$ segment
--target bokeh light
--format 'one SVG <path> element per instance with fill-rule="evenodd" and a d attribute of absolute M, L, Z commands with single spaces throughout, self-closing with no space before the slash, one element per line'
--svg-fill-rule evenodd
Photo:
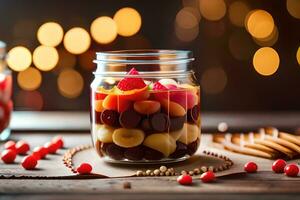
<path fill-rule="evenodd" d="M 299 47 L 296 54 L 296 58 L 299 65 L 300 65 L 300 47 Z"/>
<path fill-rule="evenodd" d="M 199 26 L 196 26 L 190 29 L 185 29 L 181 28 L 175 24 L 175 32 L 176 36 L 180 41 L 185 42 L 190 42 L 196 39 L 199 33 Z"/>
<path fill-rule="evenodd" d="M 190 7 L 184 7 L 177 13 L 175 23 L 181 28 L 186 29 L 190 29 L 195 27 L 196 25 L 197 27 L 200 20 L 200 15 L 197 16 L 197 13 L 192 11 L 194 9 Z"/>
<path fill-rule="evenodd" d="M 269 47 L 265 47 L 258 49 L 254 55 L 253 60 L 253 65 L 255 69 L 258 73 L 262 75 L 267 76 L 274 74 L 277 70 L 279 66 L 280 60 L 278 53 L 273 48 Z"/>
<path fill-rule="evenodd" d="M 199 3 L 200 11 L 203 17 L 207 19 L 212 21 L 216 21 L 221 19 L 225 16 L 226 12 L 226 5 L 224 1 L 225 0 L 200 0 Z"/>
<path fill-rule="evenodd" d="M 290 15 L 298 19 L 300 19 L 300 1 L 298 0 L 287 0 L 286 2 L 286 6 L 288 11 Z"/>
<path fill-rule="evenodd" d="M 205 93 L 210 94 L 217 94 L 223 91 L 227 84 L 227 77 L 226 73 L 223 69 L 222 67 L 213 67 L 208 69 L 202 74 L 202 76 L 200 82 L 201 82 L 201 86 Z"/>
<path fill-rule="evenodd" d="M 21 107 L 21 110 L 31 110 L 38 111 L 42 110 L 44 103 L 43 97 L 41 93 L 38 91 L 25 91 L 21 90 L 23 91 L 19 91 L 16 96 L 16 107 Z"/>
<path fill-rule="evenodd" d="M 96 52 L 92 50 L 89 50 L 84 53 L 80 55 L 79 55 L 78 59 L 79 57 L 79 63 L 82 68 L 86 70 L 91 71 L 95 69 L 96 65 L 93 61 L 95 58 Z"/>
<path fill-rule="evenodd" d="M 106 44 L 110 43 L 116 39 L 118 33 L 117 30 L 118 30 L 116 22 L 111 18 L 106 16 L 105 16 L 95 19 L 92 23 L 90 29 L 91 35 L 95 41 L 101 44 Z"/>
<path fill-rule="evenodd" d="M 60 70 L 60 69 L 67 68 L 73 68 L 76 64 L 76 56 L 70 53 L 63 48 L 59 48 L 61 49 L 58 49 L 59 58 L 56 68 Z"/>
<path fill-rule="evenodd" d="M 33 53 L 33 62 L 35 66 L 39 69 L 43 71 L 47 71 L 51 70 L 57 65 L 59 58 L 59 56 L 57 50 L 53 47 L 45 46 L 41 45 L 36 48 Z"/>
<path fill-rule="evenodd" d="M 26 69 L 31 65 L 32 59 L 31 52 L 26 48 L 22 46 L 18 46 L 13 48 L 8 52 L 7 57 L 7 63 L 10 68 L 15 71 L 22 71 Z"/>
<path fill-rule="evenodd" d="M 61 95 L 68 98 L 74 98 L 78 97 L 81 93 L 83 89 L 84 83 L 84 81 L 80 73 L 75 70 L 71 69 L 64 69 L 59 75 L 57 81 L 58 89 Z"/>
<path fill-rule="evenodd" d="M 271 14 L 264 10 L 256 10 L 254 11 L 249 13 L 245 20 L 246 20 L 246 27 L 248 31 L 253 37 L 258 38 L 266 38 L 272 33 L 275 26 L 273 18 L 271 15 Z"/>
<path fill-rule="evenodd" d="M 64 43 L 64 46 L 67 50 L 68 51 L 73 54 L 80 54 L 85 52 L 86 51 L 87 51 L 91 44 L 91 39 L 89 33 L 84 29 L 79 27 L 75 27 L 66 32 L 63 43 Z"/>
<path fill-rule="evenodd" d="M 42 45 L 54 47 L 58 45 L 62 42 L 64 31 L 63 33 L 63 29 L 58 23 L 52 22 L 47 22 L 40 26 L 37 32 L 37 36 L 38 40 Z"/>
<path fill-rule="evenodd" d="M 40 86 L 42 82 L 42 76 L 40 72 L 40 71 L 35 68 L 31 67 L 30 67 L 23 71 L 18 73 L 17 78 L 18 85 L 24 90 L 26 90 L 30 91 L 35 90 L 40 87 Z"/>
<path fill-rule="evenodd" d="M 135 34 L 140 30 L 142 23 L 141 15 L 140 15 L 138 11 L 134 9 L 129 7 L 126 7 L 121 9 L 116 12 L 113 18 L 117 25 L 118 29 L 118 34 L 126 37 L 131 36 Z"/>
<path fill-rule="evenodd" d="M 239 27 L 243 27 L 244 26 L 244 22 L 247 15 L 250 10 L 249 6 L 244 2 L 242 1 L 236 1 L 231 4 L 230 4 L 228 12 L 229 12 L 229 16 L 230 22 L 234 25 Z"/>
<path fill-rule="evenodd" d="M 272 33 L 267 37 L 265 38 L 255 38 L 253 37 L 254 42 L 260 46 L 264 47 L 268 47 L 272 46 L 277 42 L 279 35 L 278 28 L 275 26 Z"/>

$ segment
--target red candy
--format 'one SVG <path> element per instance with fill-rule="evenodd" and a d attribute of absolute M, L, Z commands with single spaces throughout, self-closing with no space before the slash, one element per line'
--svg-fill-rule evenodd
<path fill-rule="evenodd" d="M 27 170 L 31 170 L 35 168 L 38 163 L 38 159 L 34 156 L 33 155 L 29 155 L 25 157 L 24 157 L 22 161 L 22 167 Z"/>
<path fill-rule="evenodd" d="M 4 150 L 1 154 L 1 159 L 2 159 L 4 163 L 9 164 L 9 163 L 13 163 L 17 155 L 16 151 L 11 149 L 6 149 L 8 150 Z"/>
<path fill-rule="evenodd" d="M 285 165 L 286 167 L 286 162 L 284 160 L 280 159 L 276 160 L 272 165 L 272 170 L 276 173 L 283 173 L 284 171 Z"/>
<path fill-rule="evenodd" d="M 39 159 L 41 159 L 45 158 L 48 152 L 46 148 L 42 146 L 38 147 L 35 147 L 33 151 L 33 155 L 35 155 L 39 157 Z"/>
<path fill-rule="evenodd" d="M 16 143 L 13 141 L 7 141 L 4 145 L 5 149 L 9 149 L 16 150 Z"/>
<path fill-rule="evenodd" d="M 145 87 L 146 85 L 143 80 L 142 78 L 131 78 L 125 77 L 118 83 L 117 87 L 121 90 L 126 91 L 136 89 L 141 89 Z M 131 75 L 139 75 L 138 71 L 134 68 L 133 68 L 126 74 Z"/>
<path fill-rule="evenodd" d="M 249 173 L 255 173 L 256 172 L 258 167 L 257 168 L 257 164 L 253 162 L 249 162 L 244 165 L 244 170 Z"/>
<path fill-rule="evenodd" d="M 57 136 L 53 138 L 51 142 L 55 143 L 58 147 L 59 148 L 63 148 L 64 144 L 62 136 Z"/>
<path fill-rule="evenodd" d="M 182 185 L 191 185 L 192 183 L 192 177 L 189 175 L 185 174 L 183 175 L 182 175 L 177 178 L 177 182 Z"/>
<path fill-rule="evenodd" d="M 77 169 L 77 172 L 80 174 L 90 174 L 92 170 L 92 166 L 90 164 L 86 163 L 82 163 Z"/>
<path fill-rule="evenodd" d="M 288 165 L 284 168 L 284 172 L 286 176 L 292 177 L 296 177 L 298 175 L 299 171 L 299 166 L 298 168 L 297 164 L 290 164 Z"/>
<path fill-rule="evenodd" d="M 58 149 L 59 148 L 57 144 L 52 142 L 47 142 L 44 146 L 47 150 L 47 152 L 51 154 L 55 154 Z"/>
<path fill-rule="evenodd" d="M 204 173 L 200 176 L 200 179 L 203 180 L 201 181 L 205 183 L 212 182 L 215 180 L 215 174 L 213 172 L 209 171 Z"/>
<path fill-rule="evenodd" d="M 18 141 L 16 144 L 16 149 L 17 153 L 21 155 L 25 155 L 30 149 L 30 147 L 28 143 L 24 141 Z"/>

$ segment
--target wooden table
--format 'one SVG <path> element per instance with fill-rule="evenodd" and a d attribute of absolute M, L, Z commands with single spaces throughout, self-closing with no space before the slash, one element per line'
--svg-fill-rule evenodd
<path fill-rule="evenodd" d="M 176 177 L 155 177 L 147 178 L 141 177 L 131 178 L 101 179 L 55 179 L 49 180 L 41 179 L 37 180 L 27 179 L 0 179 L 0 200 L 5 199 L 57 199 L 55 200 L 64 199 L 99 199 L 103 200 L 110 199 L 128 199 L 132 200 L 151 199 L 231 199 L 270 199 L 274 200 L 281 199 L 300 199 L 300 178 L 288 178 L 280 174 L 274 174 L 270 172 L 261 172 L 254 174 L 246 174 L 232 175 L 218 179 L 216 183 L 210 184 L 203 184 L 199 181 L 195 181 L 194 186 L 181 186 L 176 183 Z M 68 132 L 63 129 L 55 134 L 61 134 L 66 138 L 67 146 L 75 146 L 82 143 L 86 143 L 90 142 L 90 135 L 85 132 L 80 133 Z M 52 132 L 39 132 L 37 128 L 34 133 L 25 127 L 24 132 L 19 126 L 18 132 L 23 132 L 12 135 L 15 138 L 30 139 L 39 142 L 48 140 L 51 136 Z M 130 181 L 133 189 L 124 189 L 122 184 L 126 181 Z M 52 126 L 51 130 L 55 130 Z M 28 133 L 24 133 L 25 129 Z"/>

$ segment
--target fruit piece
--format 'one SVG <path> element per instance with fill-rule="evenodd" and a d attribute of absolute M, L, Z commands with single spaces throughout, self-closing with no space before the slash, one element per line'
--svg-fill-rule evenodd
<path fill-rule="evenodd" d="M 198 103 L 198 96 L 194 94 L 191 92 L 185 90 L 183 91 L 171 91 L 170 94 L 170 101 L 176 102 L 177 103 L 182 106 L 182 107 L 186 109 L 190 109 Z"/>
<path fill-rule="evenodd" d="M 13 163 L 17 155 L 16 151 L 12 149 L 8 149 L 4 150 L 1 154 L 1 158 L 3 162 L 7 164 L 12 163 Z"/>
<path fill-rule="evenodd" d="M 205 183 L 211 182 L 215 181 L 215 174 L 211 171 L 210 171 L 203 173 L 200 177 L 201 181 Z"/>
<path fill-rule="evenodd" d="M 186 116 L 181 116 L 183 117 L 176 117 L 170 118 L 170 125 L 169 130 L 170 132 L 177 131 L 182 129 L 184 125 L 184 123 L 186 120 Z"/>
<path fill-rule="evenodd" d="M 106 153 L 107 153 L 108 156 L 116 160 L 122 160 L 124 157 L 124 148 L 121 147 L 117 145 L 112 143 L 113 144 L 109 144 L 104 148 Z"/>
<path fill-rule="evenodd" d="M 180 158 L 186 155 L 187 153 L 187 145 L 186 145 L 182 143 L 177 141 L 176 144 L 176 148 L 175 152 L 174 152 L 168 157 L 175 158 Z"/>
<path fill-rule="evenodd" d="M 284 172 L 286 176 L 292 177 L 296 177 L 297 176 L 299 172 L 299 168 L 297 164 L 291 164 L 287 165 L 284 169 Z"/>
<path fill-rule="evenodd" d="M 119 81 L 119 82 L 117 86 L 120 90 L 126 91 L 136 89 L 140 89 L 145 87 L 146 85 L 142 78 L 130 77 L 129 78 L 128 76 Z M 134 68 L 133 68 L 126 74 L 129 75 L 139 75 L 138 71 Z"/>
<path fill-rule="evenodd" d="M 184 174 L 185 175 L 181 175 L 177 178 L 177 182 L 182 185 L 191 185 L 192 183 L 192 177 L 190 175 Z"/>
<path fill-rule="evenodd" d="M 144 101 L 136 101 L 134 104 L 134 110 L 142 114 L 147 115 L 153 114 L 159 111 L 160 109 L 160 103 L 157 101 L 146 100 Z"/>
<path fill-rule="evenodd" d="M 33 151 L 34 156 L 35 155 L 39 155 L 37 156 L 41 159 L 45 158 L 48 153 L 47 149 L 45 147 L 41 146 L 37 147 L 35 147 Z"/>
<path fill-rule="evenodd" d="M 127 148 L 134 147 L 139 145 L 143 142 L 145 135 L 143 131 L 138 129 L 132 129 L 120 128 L 115 130 L 112 137 L 114 143 L 121 147 Z"/>
<path fill-rule="evenodd" d="M 115 95 L 107 95 L 103 101 L 102 104 L 103 108 L 108 110 L 112 110 L 120 112 L 122 112 L 126 110 L 131 106 L 131 102 L 120 97 L 121 96 Z"/>
<path fill-rule="evenodd" d="M 108 94 L 100 93 L 95 93 L 95 100 L 103 100 L 107 95 Z"/>
<path fill-rule="evenodd" d="M 249 173 L 255 173 L 256 172 L 258 168 L 256 163 L 252 162 L 249 162 L 244 165 L 244 170 Z"/>
<path fill-rule="evenodd" d="M 200 107 L 199 105 L 195 105 L 195 106 L 188 110 L 187 114 L 187 118 L 189 122 L 193 123 L 197 123 L 198 121 L 198 120 L 200 113 Z"/>
<path fill-rule="evenodd" d="M 195 154 L 198 148 L 200 143 L 200 139 L 198 138 L 199 139 L 195 139 L 197 140 L 187 145 L 189 146 L 187 146 L 188 150 L 187 152 L 190 156 L 191 155 Z"/>
<path fill-rule="evenodd" d="M 12 141 L 8 141 L 4 144 L 4 148 L 6 149 L 9 149 L 16 150 L 16 143 L 15 142 L 11 140 Z"/>
<path fill-rule="evenodd" d="M 145 147 L 143 148 L 145 148 L 145 152 L 144 157 L 146 160 L 160 160 L 165 156 L 160 152 L 151 148 Z"/>
<path fill-rule="evenodd" d="M 173 79 L 160 79 L 158 82 L 163 85 L 165 86 L 168 85 L 173 85 L 177 88 L 178 83 Z"/>
<path fill-rule="evenodd" d="M 38 161 L 36 157 L 31 155 L 27 155 L 29 156 L 24 157 L 21 164 L 22 164 L 22 167 L 27 170 L 31 170 L 35 168 L 38 163 Z"/>
<path fill-rule="evenodd" d="M 287 163 L 285 163 L 287 162 L 281 159 L 279 159 L 275 161 L 272 165 L 272 170 L 276 173 L 283 173 L 284 171 L 284 169 Z"/>
<path fill-rule="evenodd" d="M 151 126 L 154 130 L 158 132 L 162 132 L 167 131 L 168 128 L 170 123 L 169 121 L 169 117 L 166 114 L 162 113 L 157 113 L 153 115 L 150 118 L 150 122 Z"/>
<path fill-rule="evenodd" d="M 149 98 L 150 93 L 148 90 L 148 86 L 144 86 L 146 87 L 140 89 L 136 89 L 125 91 L 120 90 L 120 89 L 115 86 L 111 89 L 107 90 L 106 89 L 102 87 L 98 87 L 97 90 L 100 93 L 104 93 L 102 94 L 117 96 L 120 100 L 127 101 L 138 101 L 145 100 Z"/>
<path fill-rule="evenodd" d="M 95 111 L 98 112 L 102 112 L 104 109 L 103 104 L 103 100 L 95 100 Z"/>
<path fill-rule="evenodd" d="M 97 126 L 96 131 L 96 136 L 98 140 L 104 143 L 112 143 L 113 141 L 112 137 L 114 130 L 115 129 L 111 127 L 106 125 L 99 125 L 101 126 Z"/>
<path fill-rule="evenodd" d="M 50 141 L 54 143 L 59 147 L 57 148 L 63 148 L 64 144 L 64 142 L 62 136 L 56 136 Z"/>
<path fill-rule="evenodd" d="M 169 113 L 170 116 L 175 117 L 181 117 L 185 115 L 186 113 L 185 109 L 179 104 L 175 102 L 166 100 L 162 100 L 161 102 L 162 108 L 166 111 L 164 112 Z"/>
<path fill-rule="evenodd" d="M 142 146 L 136 146 L 138 147 L 128 148 L 126 149 L 124 153 L 124 157 L 129 160 L 133 160 L 137 161 L 138 160 L 142 160 L 144 156 L 144 150 Z"/>
<path fill-rule="evenodd" d="M 164 86 L 164 85 L 159 82 L 155 82 L 153 85 L 153 90 L 167 90 L 168 88 Z"/>
<path fill-rule="evenodd" d="M 90 174 L 92 170 L 92 166 L 90 164 L 86 163 L 82 163 L 77 169 L 77 172 L 82 175 L 83 174 Z"/>
<path fill-rule="evenodd" d="M 25 155 L 30 149 L 30 147 L 28 143 L 24 141 L 18 141 L 16 144 L 16 149 L 17 153 L 21 155 Z"/>
<path fill-rule="evenodd" d="M 114 127 L 118 126 L 119 122 L 119 113 L 113 110 L 104 110 L 101 114 L 101 121 L 105 124 L 109 126 L 114 126 Z"/>
<path fill-rule="evenodd" d="M 48 153 L 53 154 L 55 154 L 58 149 L 58 145 L 52 142 L 49 142 L 45 143 L 44 147 L 46 148 Z"/>
<path fill-rule="evenodd" d="M 141 115 L 135 111 L 130 109 L 131 110 L 127 110 L 121 113 L 119 119 L 119 123 L 123 126 L 121 127 L 128 128 L 133 128 L 137 127 L 139 123 L 141 120 Z"/>
<path fill-rule="evenodd" d="M 176 131 L 169 132 L 170 136 L 171 136 L 177 141 L 182 135 L 186 135 L 187 133 L 187 123 L 184 123 L 181 129 Z"/>
<path fill-rule="evenodd" d="M 183 127 L 184 129 L 186 125 L 186 131 L 183 131 L 182 134 L 178 140 L 179 141 L 185 144 L 189 144 L 193 142 L 198 138 L 200 137 L 200 130 L 197 125 L 185 123 L 184 127 Z"/>
<path fill-rule="evenodd" d="M 165 157 L 167 157 L 171 154 L 176 150 L 176 143 L 174 139 L 168 134 L 164 133 L 155 133 L 157 134 L 152 134 L 147 137 L 144 141 L 143 144 L 148 147 L 158 151 L 164 154 Z"/>

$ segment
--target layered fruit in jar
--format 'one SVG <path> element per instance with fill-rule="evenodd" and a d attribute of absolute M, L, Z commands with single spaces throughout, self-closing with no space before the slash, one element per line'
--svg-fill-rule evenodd
<path fill-rule="evenodd" d="M 195 153 L 199 147 L 201 131 L 200 126 L 200 87 L 187 84 L 181 84 L 173 79 L 159 79 L 155 81 L 144 80 L 133 67 L 124 77 L 111 88 L 107 89 L 102 86 L 98 86 L 96 90 L 92 92 L 91 110 L 92 126 L 92 133 L 94 145 L 97 152 L 100 156 L 109 158 L 113 160 L 134 161 L 155 161 L 181 159 L 187 158 Z"/>
<path fill-rule="evenodd" d="M 0 75 L 0 119 L 0 134 L 8 127 L 10 120 L 11 114 L 13 107 L 13 103 L 11 99 L 12 91 L 12 75 L 8 72 L 1 72 Z"/>

